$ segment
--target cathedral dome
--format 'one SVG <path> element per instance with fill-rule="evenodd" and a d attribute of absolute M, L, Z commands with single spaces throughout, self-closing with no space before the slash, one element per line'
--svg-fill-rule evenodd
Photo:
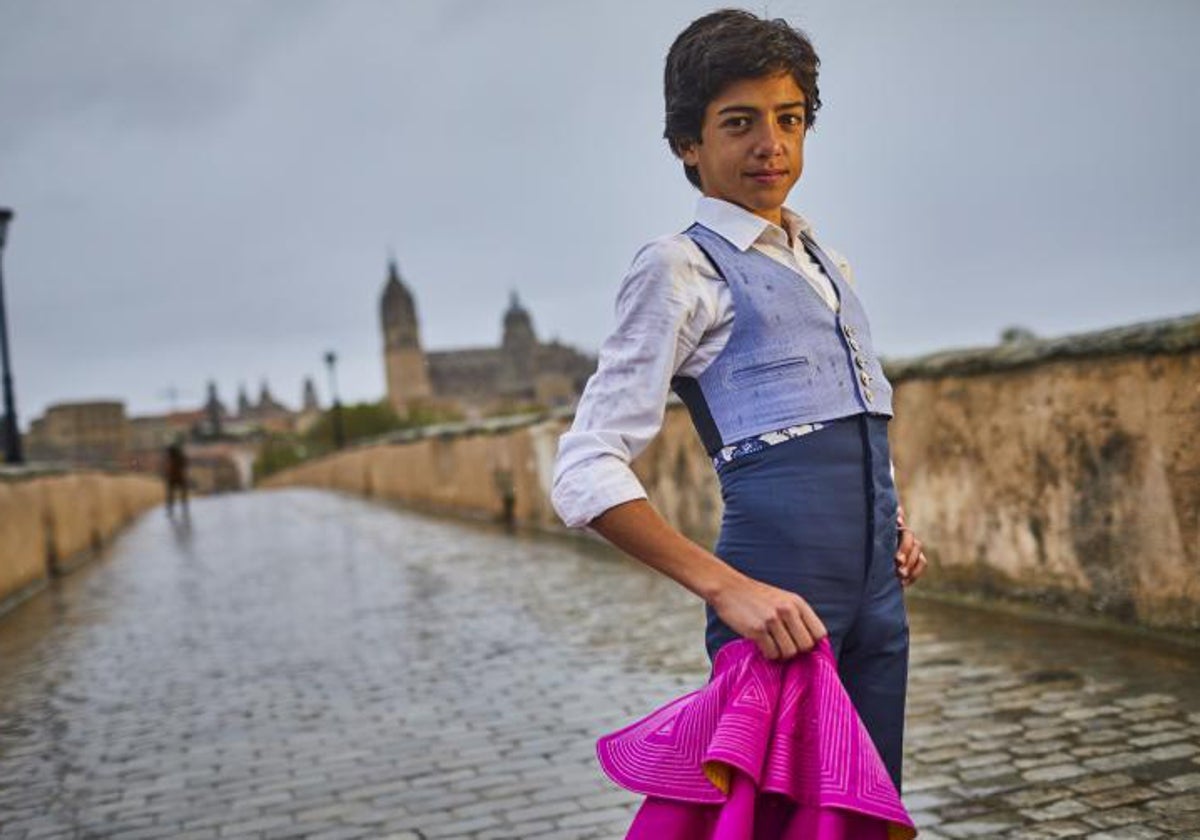
<path fill-rule="evenodd" d="M 509 307 L 504 316 L 504 330 L 502 343 L 505 348 L 528 347 L 536 345 L 537 341 L 530 313 L 519 301 L 516 291 L 511 292 Z"/>

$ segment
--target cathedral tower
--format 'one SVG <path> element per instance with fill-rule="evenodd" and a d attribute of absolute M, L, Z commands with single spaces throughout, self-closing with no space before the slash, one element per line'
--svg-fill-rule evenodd
<path fill-rule="evenodd" d="M 384 338 L 384 356 L 388 399 L 394 410 L 402 417 L 406 415 L 412 402 L 431 397 L 432 391 L 425 354 L 420 344 L 418 322 L 414 298 L 400 278 L 395 259 L 390 259 L 388 275 L 381 301 L 381 313 Z"/>
<path fill-rule="evenodd" d="M 513 395 L 530 396 L 533 392 L 533 383 L 536 365 L 535 357 L 538 343 L 531 316 L 527 309 L 521 304 L 514 289 L 510 297 L 510 303 L 503 320 L 502 352 L 504 359 L 504 371 L 505 375 L 504 390 Z"/>
<path fill-rule="evenodd" d="M 210 380 L 207 384 L 207 396 L 204 408 L 205 421 L 208 434 L 219 437 L 222 433 L 222 425 L 227 413 L 225 407 L 221 402 L 218 396 L 216 383 Z"/>
<path fill-rule="evenodd" d="M 302 407 L 302 412 L 319 412 L 320 408 L 314 382 L 312 377 L 306 377 L 303 384 Z"/>

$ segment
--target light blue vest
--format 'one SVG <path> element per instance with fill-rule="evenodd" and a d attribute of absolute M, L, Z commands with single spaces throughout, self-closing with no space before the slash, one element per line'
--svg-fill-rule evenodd
<path fill-rule="evenodd" d="M 710 455 L 732 442 L 790 426 L 831 420 L 864 412 L 892 416 L 892 389 L 873 350 L 867 317 L 861 303 L 834 264 L 807 234 L 801 234 L 804 246 L 825 271 L 841 303 L 836 314 L 803 276 L 753 248 L 743 252 L 714 231 L 697 223 L 684 231 L 711 260 L 731 291 L 734 315 L 728 343 L 698 377 L 673 376 L 671 386 L 688 408 L 699 435 Z"/>

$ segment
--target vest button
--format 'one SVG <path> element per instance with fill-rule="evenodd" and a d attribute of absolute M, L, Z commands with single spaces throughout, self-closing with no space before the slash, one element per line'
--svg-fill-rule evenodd
<path fill-rule="evenodd" d="M 859 355 L 855 355 L 854 358 L 855 364 L 861 369 L 866 369 L 867 365 L 866 361 Z"/>
<path fill-rule="evenodd" d="M 847 323 L 843 323 L 842 328 L 844 333 L 848 338 L 852 337 L 855 333 L 854 329 Z"/>
<path fill-rule="evenodd" d="M 869 403 L 873 401 L 873 392 L 867 387 L 864 391 L 864 396 L 865 400 Z"/>
<path fill-rule="evenodd" d="M 853 338 L 849 338 L 848 343 L 852 349 L 856 352 L 861 351 L 861 345 L 857 340 Z"/>
<path fill-rule="evenodd" d="M 861 369 L 860 374 L 860 379 L 864 386 L 868 386 L 872 380 L 872 378 L 867 371 Z"/>

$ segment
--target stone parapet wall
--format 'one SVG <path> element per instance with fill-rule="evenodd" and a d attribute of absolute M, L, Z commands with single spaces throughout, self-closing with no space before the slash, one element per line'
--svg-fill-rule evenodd
<path fill-rule="evenodd" d="M 1146 625 L 1200 630 L 1200 452 L 1196 438 L 1200 423 L 1200 352 L 1189 351 L 1064 359 L 988 372 L 899 379 L 892 441 L 901 498 L 936 567 L 929 578 L 932 585 L 962 592 L 1016 597 Z"/>
<path fill-rule="evenodd" d="M 458 423 L 407 431 L 370 444 L 360 446 L 273 474 L 260 483 L 260 487 L 314 486 L 397 501 L 422 509 L 498 519 L 504 512 L 505 487 L 512 493 L 515 520 L 551 530 L 559 526 L 548 497 L 558 436 L 569 426 L 569 415 L 559 414 L 474 423 Z"/>
<path fill-rule="evenodd" d="M 1200 315 L 1057 339 L 1016 341 L 998 347 L 946 352 L 884 364 L 895 391 L 891 438 L 901 499 L 933 565 L 920 588 L 1026 601 L 1079 614 L 1099 614 L 1133 625 L 1200 631 L 1200 452 L 1195 439 L 1200 423 Z M 504 509 L 495 471 L 511 471 L 517 520 L 537 527 L 562 530 L 548 499 L 558 435 L 570 425 L 570 415 L 563 413 L 410 431 L 301 466 L 267 479 L 264 486 L 310 485 L 381 497 L 424 508 L 497 518 Z M 657 508 L 681 531 L 711 548 L 719 528 L 722 505 L 717 481 L 683 407 L 672 400 L 660 434 L 633 466 Z"/>
<path fill-rule="evenodd" d="M 69 570 L 111 539 L 117 532 L 142 512 L 161 503 L 164 497 L 161 482 L 147 476 L 112 472 L 25 468 L 5 468 L 0 473 L 0 612 L 42 586 L 50 576 Z"/>

